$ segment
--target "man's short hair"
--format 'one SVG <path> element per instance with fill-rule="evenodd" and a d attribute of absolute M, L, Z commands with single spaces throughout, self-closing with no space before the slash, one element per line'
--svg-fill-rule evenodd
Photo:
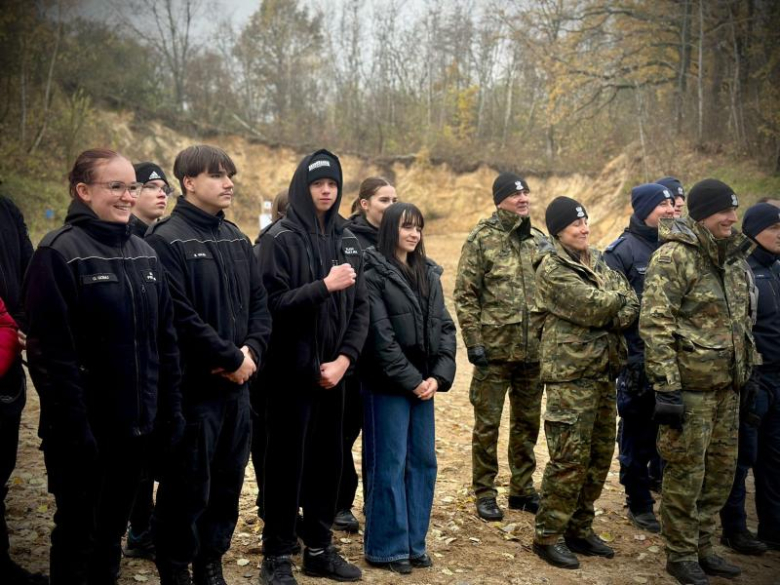
<path fill-rule="evenodd" d="M 231 177 L 237 173 L 236 166 L 228 154 L 220 148 L 208 145 L 193 145 L 180 152 L 175 159 L 174 168 L 174 174 L 181 186 L 182 193 L 187 194 L 183 182 L 184 177 L 195 177 L 203 172 L 214 173 L 225 172 Z"/>

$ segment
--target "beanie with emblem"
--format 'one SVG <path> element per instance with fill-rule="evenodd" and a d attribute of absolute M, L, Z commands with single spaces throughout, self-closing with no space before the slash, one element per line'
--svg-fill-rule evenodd
<path fill-rule="evenodd" d="M 696 221 L 700 221 L 716 213 L 729 209 L 739 207 L 738 199 L 732 188 L 720 181 L 715 179 L 706 179 L 693 186 L 688 195 L 687 203 L 689 216 Z"/>
<path fill-rule="evenodd" d="M 170 186 L 166 176 L 161 167 L 151 162 L 144 162 L 133 165 L 136 175 L 136 181 L 144 184 L 153 180 L 161 180 L 168 186 Z"/>
<path fill-rule="evenodd" d="M 768 203 L 759 203 L 750 207 L 745 213 L 742 225 L 742 230 L 745 235 L 753 239 L 766 229 L 771 226 L 780 222 L 780 208 Z"/>
<path fill-rule="evenodd" d="M 669 189 L 674 197 L 681 197 L 685 200 L 685 192 L 682 184 L 676 177 L 668 176 L 657 180 L 654 182 L 660 184 Z"/>
<path fill-rule="evenodd" d="M 310 184 L 318 180 L 328 178 L 333 179 L 341 188 L 342 182 L 342 177 L 339 163 L 331 156 L 323 152 L 318 152 L 310 159 L 308 167 L 307 183 Z"/>
<path fill-rule="evenodd" d="M 548 232 L 551 236 L 555 236 L 569 225 L 579 219 L 588 217 L 587 212 L 584 207 L 580 203 L 573 199 L 565 196 L 559 196 L 552 201 L 548 206 L 545 213 L 545 220 Z"/>
<path fill-rule="evenodd" d="M 673 196 L 671 191 L 662 185 L 657 183 L 649 183 L 634 187 L 631 192 L 631 203 L 635 214 L 639 220 L 644 221 L 660 203 L 667 200 L 673 202 Z"/>
<path fill-rule="evenodd" d="M 524 191 L 531 191 L 526 181 L 516 174 L 508 172 L 503 172 L 498 175 L 493 184 L 493 197 L 495 205 L 499 204 L 508 197 L 517 192 Z"/>

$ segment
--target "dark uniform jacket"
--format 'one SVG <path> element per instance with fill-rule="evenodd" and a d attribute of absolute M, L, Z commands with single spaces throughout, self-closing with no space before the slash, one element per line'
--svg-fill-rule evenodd
<path fill-rule="evenodd" d="M 294 377 L 315 383 L 320 379 L 320 365 L 334 360 L 341 354 L 349 358 L 353 366 L 363 348 L 368 328 L 369 310 L 363 272 L 363 261 L 358 240 L 343 224 L 337 213 L 342 194 L 341 184 L 335 203 L 325 215 L 324 231 L 320 226 L 309 190 L 308 167 L 310 159 L 322 150 L 303 159 L 293 177 L 289 190 L 289 204 L 286 216 L 271 226 L 261 238 L 258 249 L 265 284 L 274 321 L 274 327 L 269 350 L 268 377 Z M 330 294 L 323 280 L 333 266 L 349 262 L 357 273 L 356 285 Z M 336 160 L 335 154 L 326 153 Z"/>
<path fill-rule="evenodd" d="M 184 403 L 227 391 L 237 391 L 242 387 L 211 371 L 220 368 L 227 372 L 234 372 L 242 365 L 244 357 L 240 349 L 245 344 L 252 350 L 259 368 L 264 359 L 272 322 L 267 308 L 267 297 L 250 241 L 234 224 L 226 220 L 222 212 L 212 215 L 195 206 L 180 196 L 170 216 L 156 223 L 148 230 L 146 240 L 157 252 L 165 269 L 175 308 L 175 321 L 180 340 L 184 378 Z"/>
<path fill-rule="evenodd" d="M 25 323 L 21 293 L 24 273 L 34 252 L 22 214 L 9 198 L 0 195 L 0 296 L 3 300 L 8 311 L 21 329 L 25 331 Z M 25 377 L 20 356 L 4 376 L 0 377 L 0 415 L 15 416 L 22 412 L 25 402 Z"/>
<path fill-rule="evenodd" d="M 363 251 L 370 247 L 378 245 L 378 236 L 379 230 L 368 222 L 363 214 L 356 214 L 347 218 L 345 227 L 351 231 L 357 238 Z"/>
<path fill-rule="evenodd" d="M 758 290 L 758 303 L 757 320 L 753 327 L 753 333 L 757 349 L 761 356 L 763 364 L 758 367 L 761 372 L 780 373 L 780 258 L 776 256 L 759 246 L 747 260 L 753 272 Z"/>
<path fill-rule="evenodd" d="M 137 236 L 142 239 L 144 238 L 149 225 L 144 222 L 137 217 L 133 215 L 130 216 L 129 226 L 132 234 Z"/>
<path fill-rule="evenodd" d="M 89 430 L 96 435 L 135 436 L 149 434 L 158 415 L 166 418 L 181 411 L 180 376 L 176 333 L 173 324 L 173 306 L 157 255 L 146 243 L 131 234 L 127 225 L 102 221 L 82 202 L 74 200 L 69 209 L 65 225 L 44 237 L 33 257 L 25 281 L 25 303 L 28 319 L 28 355 L 30 371 L 41 400 L 40 436 L 46 441 L 77 441 Z"/>
<path fill-rule="evenodd" d="M 425 379 L 432 377 L 438 381 L 438 392 L 448 391 L 453 383 L 456 368 L 455 357 L 456 350 L 455 325 L 445 306 L 441 283 L 442 268 L 428 259 L 426 269 L 428 293 L 423 303 L 399 269 L 374 248 L 369 248 L 365 253 L 367 283 L 371 308 L 369 333 L 364 353 L 361 357 L 361 371 L 363 387 L 371 392 L 410 393 Z"/>

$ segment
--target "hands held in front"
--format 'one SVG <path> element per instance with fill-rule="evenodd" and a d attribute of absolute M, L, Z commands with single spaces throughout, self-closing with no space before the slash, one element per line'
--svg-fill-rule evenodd
<path fill-rule="evenodd" d="M 334 388 L 341 380 L 345 374 L 350 364 L 350 359 L 343 355 L 339 355 L 334 361 L 321 364 L 320 369 L 320 374 L 319 385 L 326 389 Z"/>
<path fill-rule="evenodd" d="M 254 361 L 247 345 L 241 347 L 241 351 L 244 355 L 244 360 L 239 368 L 233 372 L 227 372 L 221 368 L 212 369 L 212 374 L 218 374 L 236 384 L 242 385 L 248 381 L 257 370 L 257 366 Z"/>
<path fill-rule="evenodd" d="M 356 273 L 353 267 L 348 262 L 340 265 L 332 267 L 324 280 L 327 290 L 332 293 L 338 291 L 348 288 L 354 285 L 356 281 Z"/>
<path fill-rule="evenodd" d="M 489 367 L 489 362 L 487 358 L 486 351 L 484 346 L 476 346 L 467 349 L 467 354 L 469 362 L 476 366 L 481 367 Z"/>
<path fill-rule="evenodd" d="M 416 396 L 421 400 L 429 400 L 434 396 L 438 389 L 438 381 L 434 378 L 430 377 L 421 382 L 413 391 Z"/>

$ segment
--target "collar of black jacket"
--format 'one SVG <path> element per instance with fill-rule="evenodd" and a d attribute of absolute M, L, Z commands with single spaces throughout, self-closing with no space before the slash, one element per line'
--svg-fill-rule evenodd
<path fill-rule="evenodd" d="M 71 202 L 64 223 L 80 227 L 94 238 L 107 245 L 116 246 L 121 246 L 131 236 L 131 231 L 129 223 L 125 223 L 109 222 L 100 220 L 93 210 L 81 200 L 77 198 Z"/>
<path fill-rule="evenodd" d="M 780 260 L 780 256 L 773 254 L 761 246 L 759 244 L 752 253 L 752 257 L 761 264 L 766 267 L 771 267 L 776 261 Z"/>
<path fill-rule="evenodd" d="M 629 221 L 629 225 L 626 231 L 635 235 L 656 245 L 659 244 L 658 228 L 649 226 L 643 221 L 636 217 L 636 215 L 632 214 Z"/>
<path fill-rule="evenodd" d="M 172 211 L 172 215 L 180 215 L 187 221 L 201 228 L 211 230 L 218 228 L 224 220 L 224 212 L 220 211 L 215 215 L 206 212 L 186 200 L 185 196 L 182 195 L 177 198 L 176 205 Z"/>

